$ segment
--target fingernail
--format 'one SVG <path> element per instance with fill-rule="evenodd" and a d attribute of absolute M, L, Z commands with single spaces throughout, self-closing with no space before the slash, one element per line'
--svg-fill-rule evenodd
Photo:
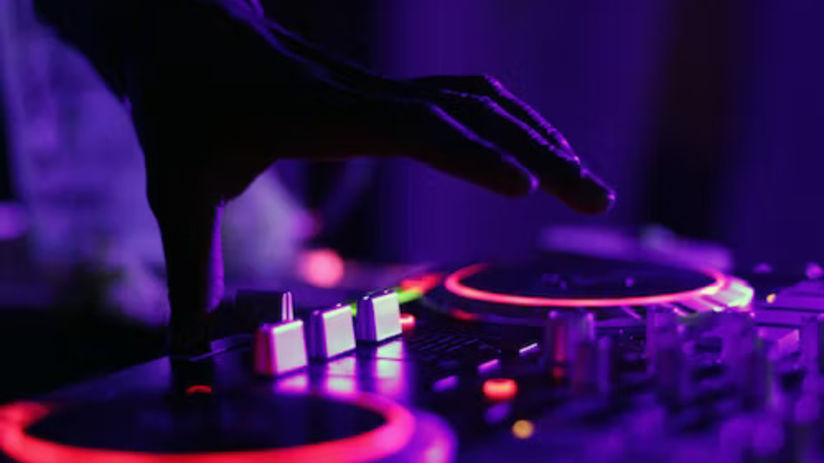
<path fill-rule="evenodd" d="M 528 170 L 521 165 L 518 161 L 510 157 L 506 157 L 507 162 L 503 163 L 499 172 L 500 175 L 509 180 L 500 185 L 498 192 L 507 196 L 516 197 L 521 197 L 529 195 L 535 192 L 540 187 L 540 181 Z"/>
<path fill-rule="evenodd" d="M 592 214 L 601 213 L 610 210 L 613 206 L 616 200 L 616 195 L 613 189 L 608 186 L 605 182 L 587 170 L 583 170 L 581 174 L 581 180 L 576 188 L 577 192 L 574 196 L 576 200 L 575 208 L 581 212 Z"/>

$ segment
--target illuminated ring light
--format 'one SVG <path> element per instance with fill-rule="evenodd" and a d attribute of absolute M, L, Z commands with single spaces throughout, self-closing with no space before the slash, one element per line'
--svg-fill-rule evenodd
<path fill-rule="evenodd" d="M 688 298 L 715 294 L 727 284 L 727 278 L 723 273 L 710 269 L 705 269 L 700 271 L 715 280 L 711 284 L 696 289 L 673 293 L 644 296 L 609 298 L 554 298 L 531 296 L 522 296 L 482 290 L 465 285 L 462 281 L 477 274 L 486 268 L 489 264 L 474 264 L 456 271 L 448 276 L 444 282 L 444 287 L 453 294 L 469 299 L 496 304 L 501 304 L 536 307 L 603 307 L 626 306 L 671 303 Z"/>
<path fill-rule="evenodd" d="M 385 421 L 380 427 L 355 436 L 320 443 L 275 449 L 202 453 L 162 453 L 85 448 L 61 444 L 28 435 L 25 429 L 57 408 L 51 405 L 35 402 L 20 402 L 0 407 L 0 449 L 12 458 L 23 463 L 235 463 L 245 462 L 258 463 L 277 461 L 296 462 L 364 462 L 384 458 L 397 453 L 410 442 L 415 426 L 415 418 L 406 408 L 381 397 L 370 394 L 359 394 L 332 399 L 353 404 L 377 413 L 384 417 Z"/>

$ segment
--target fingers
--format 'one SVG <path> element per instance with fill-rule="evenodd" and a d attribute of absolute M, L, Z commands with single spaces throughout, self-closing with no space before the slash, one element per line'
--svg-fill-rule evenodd
<path fill-rule="evenodd" d="M 581 166 L 579 160 L 572 154 L 550 143 L 524 122 L 509 114 L 489 98 L 473 96 L 447 95 L 439 100 L 439 105 L 448 114 L 472 131 L 490 142 L 500 149 L 512 155 L 538 178 L 544 190 L 556 196 L 575 210 L 585 213 L 597 213 L 608 209 L 614 201 L 614 194 L 603 182 Z"/>
<path fill-rule="evenodd" d="M 442 171 L 472 182 L 507 196 L 523 196 L 531 193 L 537 186 L 537 180 L 513 158 L 487 141 L 478 137 L 455 119 L 436 106 L 415 103 L 405 105 L 403 119 L 408 131 L 400 137 L 407 153 L 414 158 Z"/>
<path fill-rule="evenodd" d="M 527 124 L 548 141 L 569 152 L 573 152 L 572 148 L 562 134 L 555 128 L 534 109 L 511 93 L 495 78 L 485 75 L 469 75 L 467 76 L 429 76 L 411 79 L 412 83 L 426 87 L 433 90 L 442 90 L 464 94 L 488 97 L 511 115 Z"/>

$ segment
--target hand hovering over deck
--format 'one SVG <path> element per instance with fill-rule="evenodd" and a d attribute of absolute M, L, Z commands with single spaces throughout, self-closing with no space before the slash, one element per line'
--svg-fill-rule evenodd
<path fill-rule="evenodd" d="M 554 195 L 578 212 L 595 213 L 607 210 L 615 199 L 611 189 L 584 168 L 561 133 L 494 79 L 484 76 L 437 76 L 408 80 L 388 79 L 330 57 L 264 17 L 256 3 L 239 0 L 37 0 L 39 15 L 54 27 L 62 37 L 83 51 L 114 92 L 128 100 L 145 157 L 148 200 L 161 229 L 168 275 L 173 354 L 194 354 L 207 349 L 206 319 L 223 295 L 219 227 L 221 204 L 241 193 L 253 180 L 279 158 L 336 159 L 358 156 L 406 156 L 507 196 L 524 196 L 538 188 Z"/>

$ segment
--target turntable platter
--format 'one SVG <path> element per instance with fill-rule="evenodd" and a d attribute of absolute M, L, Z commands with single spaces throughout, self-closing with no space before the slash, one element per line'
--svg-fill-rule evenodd
<path fill-rule="evenodd" d="M 549 311 L 560 309 L 593 309 L 600 320 L 616 318 L 619 314 L 630 319 L 642 320 L 645 306 L 661 304 L 676 304 L 685 313 L 712 309 L 714 297 L 724 300 L 718 305 L 744 307 L 752 295 L 751 289 L 743 282 L 711 269 L 696 269 L 665 262 L 634 261 L 569 254 L 547 253 L 528 260 L 477 264 L 460 267 L 447 273 L 441 284 L 426 295 L 427 307 L 459 319 L 523 325 L 543 325 Z"/>

